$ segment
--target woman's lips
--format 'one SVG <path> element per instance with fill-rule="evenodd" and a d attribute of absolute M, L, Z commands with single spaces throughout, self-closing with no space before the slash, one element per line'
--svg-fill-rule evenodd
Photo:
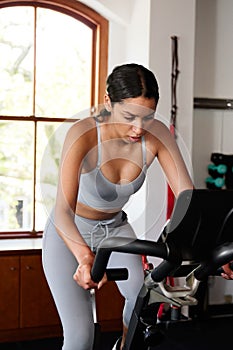
<path fill-rule="evenodd" d="M 129 140 L 132 142 L 139 142 L 141 140 L 141 136 L 129 136 Z"/>

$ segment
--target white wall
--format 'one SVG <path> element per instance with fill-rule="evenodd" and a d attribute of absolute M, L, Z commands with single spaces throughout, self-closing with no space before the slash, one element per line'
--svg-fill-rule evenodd
<path fill-rule="evenodd" d="M 233 26 L 233 0 L 197 0 L 196 15 L 196 34 L 195 55 L 194 96 L 208 98 L 226 98 L 233 99 L 233 44 L 232 40 Z M 207 167 L 210 162 L 210 157 L 212 152 L 217 152 L 229 154 L 233 154 L 233 140 L 231 131 L 233 126 L 233 111 L 196 109 L 194 113 L 193 142 L 193 158 L 194 178 L 196 187 L 205 188 L 205 179 L 208 175 Z"/>
<path fill-rule="evenodd" d="M 233 29 L 233 0 L 197 0 L 196 46 L 195 55 L 195 74 L 194 97 L 220 98 L 233 98 L 233 43 L 232 39 Z"/>
<path fill-rule="evenodd" d="M 192 145 L 193 83 L 194 47 L 195 19 L 195 0 L 177 0 L 173 1 L 167 0 L 157 0 L 151 2 L 150 35 L 150 51 L 149 66 L 156 73 L 160 88 L 160 99 L 158 107 L 158 113 L 160 118 L 164 121 L 170 120 L 171 102 L 171 91 L 172 43 L 171 36 L 178 36 L 179 74 L 177 84 L 177 140 L 191 174 L 192 173 L 191 158 Z M 167 205 L 166 198 L 166 184 L 161 172 L 157 170 L 156 177 L 154 171 L 149 172 L 149 182 L 154 183 L 150 192 L 154 194 L 148 197 L 146 211 L 146 220 L 147 236 L 150 238 L 155 238 L 166 220 L 166 209 Z"/>
<path fill-rule="evenodd" d="M 171 65 L 172 61 L 171 52 L 171 36 L 178 36 L 178 41 L 179 68 L 180 72 L 178 77 L 177 94 L 178 105 L 177 118 L 177 128 L 187 147 L 190 153 L 192 148 L 192 120 L 193 106 L 193 69 L 194 65 L 195 23 L 195 0 L 157 0 L 151 2 L 151 19 L 150 42 L 150 66 L 157 75 L 159 82 L 161 93 L 161 99 L 159 103 L 159 113 L 166 118 L 170 118 L 171 98 Z"/>
<path fill-rule="evenodd" d="M 109 73 L 117 65 L 125 63 L 134 62 L 146 65 L 148 65 L 149 57 L 149 39 L 150 7 L 151 0 L 81 0 L 81 2 L 92 8 L 109 20 L 109 46 L 108 69 Z"/>

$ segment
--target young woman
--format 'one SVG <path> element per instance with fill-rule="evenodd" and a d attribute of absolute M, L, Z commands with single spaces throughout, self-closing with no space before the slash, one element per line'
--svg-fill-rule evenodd
<path fill-rule="evenodd" d="M 93 288 L 100 288 L 106 281 L 105 277 L 97 284 L 92 281 L 90 273 L 94 258 L 94 252 L 102 240 L 110 236 L 123 236 L 135 239 L 135 234 L 122 209 L 129 199 L 142 185 L 145 179 L 148 167 L 157 158 L 176 197 L 183 190 L 194 187 L 177 146 L 167 127 L 154 117 L 159 97 L 158 85 L 154 74 L 143 66 L 135 64 L 125 64 L 115 68 L 108 78 L 104 102 L 105 108 L 95 117 L 89 117 L 74 124 L 68 132 L 64 145 L 60 167 L 60 174 L 55 208 L 46 225 L 43 241 L 43 264 L 45 273 L 61 319 L 64 335 L 63 350 L 91 350 L 93 346 L 94 328 L 89 290 Z M 129 280 L 117 282 L 118 287 L 125 300 L 123 315 L 123 339 L 113 348 L 122 349 L 132 311 L 144 277 L 140 255 L 112 253 L 108 266 L 127 267 L 129 272 Z"/>

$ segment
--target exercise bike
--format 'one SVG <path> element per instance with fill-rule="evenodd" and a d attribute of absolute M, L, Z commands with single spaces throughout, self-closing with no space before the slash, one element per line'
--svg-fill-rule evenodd
<path fill-rule="evenodd" d="M 162 341 L 163 335 L 161 324 L 157 319 L 157 314 L 161 303 L 167 303 L 173 306 L 179 312 L 184 305 L 191 306 L 197 305 L 198 301 L 195 295 L 201 282 L 207 279 L 211 275 L 218 275 L 222 265 L 233 260 L 233 190 L 186 190 L 180 194 L 176 201 L 171 218 L 157 242 L 137 239 L 133 241 L 126 238 L 109 238 L 103 241 L 98 249 L 92 271 L 92 279 L 97 282 L 101 280 L 106 270 L 110 279 L 127 278 L 127 269 L 114 270 L 115 277 L 111 275 L 111 270 L 106 269 L 111 252 L 118 252 L 151 256 L 161 258 L 162 262 L 156 267 L 151 270 L 146 271 L 145 279 L 137 298 L 130 322 L 125 343 L 124 350 L 148 350 L 154 348 Z M 184 285 L 171 286 L 167 281 L 169 276 L 176 277 L 185 277 Z"/>

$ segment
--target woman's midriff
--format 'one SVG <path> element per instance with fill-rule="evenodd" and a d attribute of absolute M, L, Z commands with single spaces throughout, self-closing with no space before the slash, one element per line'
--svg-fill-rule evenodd
<path fill-rule="evenodd" d="M 77 202 L 76 209 L 75 214 L 76 212 L 76 215 L 89 219 L 94 220 L 107 220 L 112 218 L 118 214 L 121 210 L 121 208 L 120 207 L 118 211 L 117 208 L 114 212 L 112 211 L 106 211 L 104 212 L 90 207 L 83 204 L 84 203 Z"/>

